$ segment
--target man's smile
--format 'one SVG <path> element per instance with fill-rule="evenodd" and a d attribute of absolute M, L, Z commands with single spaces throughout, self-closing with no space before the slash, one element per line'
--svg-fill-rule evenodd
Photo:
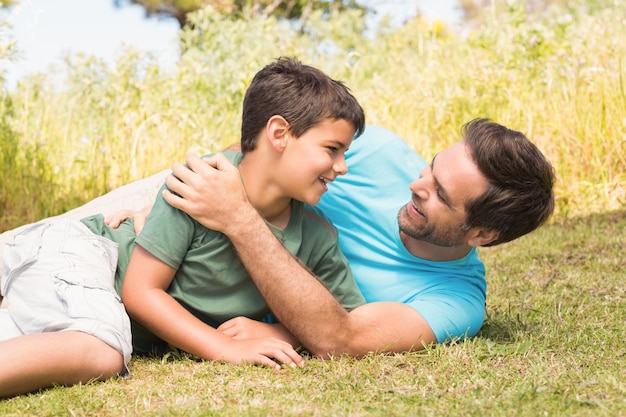
<path fill-rule="evenodd" d="M 425 219 L 426 217 L 422 210 L 419 209 L 415 202 L 411 200 L 411 201 L 408 202 L 407 207 L 407 211 L 410 211 L 413 215 L 418 216 Z"/>

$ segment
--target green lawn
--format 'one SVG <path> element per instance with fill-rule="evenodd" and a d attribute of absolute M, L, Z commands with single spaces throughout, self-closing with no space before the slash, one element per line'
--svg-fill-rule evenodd
<path fill-rule="evenodd" d="M 341 358 L 325 361 L 310 358 L 305 369 L 287 369 L 277 372 L 265 368 L 167 358 L 163 360 L 140 358 L 132 360 L 132 378 L 67 388 L 58 388 L 0 401 L 0 415 L 65 416 L 183 415 L 256 416 L 300 415 L 309 416 L 484 416 L 626 416 L 626 277 L 626 211 L 575 219 L 547 226 L 515 242 L 481 251 L 489 272 L 488 316 L 482 330 L 475 338 L 410 354 L 386 356 L 375 355 L 359 360 Z"/>

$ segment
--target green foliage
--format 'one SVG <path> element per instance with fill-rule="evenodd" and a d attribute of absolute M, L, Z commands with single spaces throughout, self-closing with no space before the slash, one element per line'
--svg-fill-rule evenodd
<path fill-rule="evenodd" d="M 3 8 L 9 8 L 15 5 L 20 1 L 18 0 L 0 0 L 0 7 Z"/>
<path fill-rule="evenodd" d="M 13 36 L 12 25 L 6 20 L 6 16 L 0 15 L 0 84 L 4 84 L 6 71 L 5 66 L 10 63 L 19 58 L 19 51 L 17 48 L 17 44 Z M 0 6 L 1 7 L 8 7 L 10 6 L 5 4 Z"/>
<path fill-rule="evenodd" d="M 79 204 L 82 200 L 74 199 L 59 204 L 56 197 L 57 193 L 55 182 L 56 174 L 50 165 L 46 151 L 47 145 L 40 136 L 33 137 L 32 140 L 22 140 L 12 127 L 13 105 L 11 99 L 5 96 L 0 104 L 0 162 L 2 166 L 2 174 L 0 178 L 0 230 L 5 230 L 21 224 L 30 222 L 65 211 Z"/>
<path fill-rule="evenodd" d="M 622 22 L 626 4 L 623 0 L 609 2 L 579 0 L 533 12 L 520 1 L 497 2 L 459 36 L 438 22 L 430 23 L 419 17 L 398 28 L 383 27 L 378 34 L 364 35 L 365 21 L 360 10 L 312 12 L 305 31 L 277 18 L 256 16 L 238 20 L 207 7 L 191 15 L 192 23 L 179 34 L 183 53 L 174 71 L 163 71 L 154 57 L 129 49 L 121 50 L 114 66 L 109 66 L 94 57 L 79 55 L 67 56 L 64 65 L 20 81 L 17 91 L 10 92 L 2 119 L 14 139 L 5 142 L 25 144 L 46 175 L 40 178 L 23 177 L 24 184 L 13 183 L 12 187 L 36 192 L 31 210 L 3 211 L 2 227 L 12 227 L 45 215 L 56 214 L 120 185 L 170 166 L 173 161 L 182 161 L 188 151 L 199 153 L 215 152 L 238 140 L 242 97 L 253 74 L 280 55 L 295 56 L 346 82 L 364 106 L 369 123 L 390 127 L 428 158 L 458 139 L 460 125 L 476 117 L 488 117 L 528 134 L 554 163 L 557 174 L 557 219 L 624 207 L 626 200 L 626 143 L 622 132 L 626 131 L 625 43 L 626 29 Z M 6 152 L 12 166 L 22 166 L 24 155 Z M 12 207 L 23 197 L 11 193 Z M 50 189 L 42 189 L 40 184 L 50 184 Z"/>
<path fill-rule="evenodd" d="M 366 9 L 354 0 L 318 0 L 312 1 L 300 0 L 176 0 L 113 0 L 117 7 L 126 2 L 144 7 L 147 16 L 154 15 L 161 15 L 173 17 L 179 22 L 181 28 L 194 23 L 190 17 L 194 12 L 209 7 L 222 15 L 235 19 L 247 19 L 255 16 L 264 18 L 270 16 L 282 19 L 298 20 L 302 28 L 312 11 L 321 11 L 326 14 L 336 11 L 344 11 L 350 9 L 364 10 Z"/>
<path fill-rule="evenodd" d="M 38 137 L 31 142 L 23 141 L 14 127 L 15 117 L 15 109 L 12 98 L 3 88 L 0 94 L 0 162 L 1 166 L 0 185 L 0 230 L 26 222 L 34 221 L 41 217 L 55 214 L 49 210 L 50 202 L 44 200 L 41 196 L 55 196 L 51 184 L 51 173 L 48 161 L 42 150 L 42 144 Z M 5 65 L 9 64 L 19 57 L 19 53 L 12 35 L 12 27 L 4 20 L 0 20 L 0 84 L 4 84 Z"/>

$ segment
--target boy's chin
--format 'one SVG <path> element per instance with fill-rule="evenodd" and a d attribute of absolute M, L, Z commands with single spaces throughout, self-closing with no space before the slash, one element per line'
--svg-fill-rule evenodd
<path fill-rule="evenodd" d="M 321 194 L 320 196 L 308 198 L 302 201 L 312 206 L 316 206 L 319 203 L 321 199 Z"/>

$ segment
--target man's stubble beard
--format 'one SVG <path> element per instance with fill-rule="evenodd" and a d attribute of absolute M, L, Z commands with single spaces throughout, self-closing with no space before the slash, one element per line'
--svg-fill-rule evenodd
<path fill-rule="evenodd" d="M 425 242 L 434 245 L 444 247 L 454 247 L 462 245 L 466 243 L 465 239 L 465 235 L 470 228 L 464 223 L 453 225 L 449 225 L 438 227 L 434 224 L 416 225 L 411 225 L 411 219 L 408 213 L 406 204 L 399 210 L 398 217 L 399 230 L 411 238 Z"/>

